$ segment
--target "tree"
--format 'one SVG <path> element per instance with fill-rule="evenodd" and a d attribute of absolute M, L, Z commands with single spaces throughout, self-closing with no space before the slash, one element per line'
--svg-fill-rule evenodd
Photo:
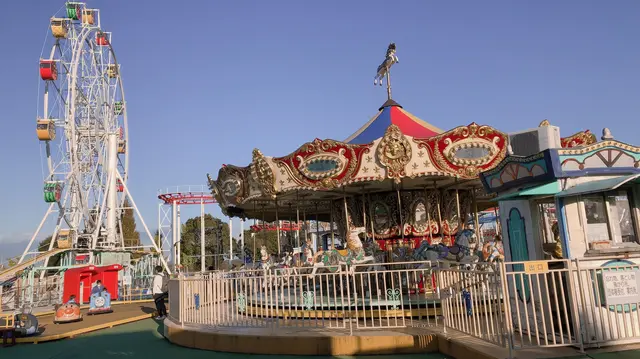
<path fill-rule="evenodd" d="M 200 247 L 201 225 L 201 216 L 188 219 L 182 226 L 181 231 L 181 262 L 184 267 L 190 270 L 200 270 Z M 209 214 L 205 214 L 205 252 L 207 255 L 228 253 L 229 245 L 229 225 L 220 219 L 214 217 Z M 207 267 L 212 265 L 216 262 L 213 257 L 207 257 L 205 264 Z M 240 253 L 240 247 L 234 244 L 234 253 Z M 237 243 L 237 239 L 233 238 L 234 242 Z"/>
<path fill-rule="evenodd" d="M 38 251 L 41 252 L 45 252 L 49 250 L 49 248 L 52 238 L 51 234 L 38 244 Z M 58 254 L 51 256 L 48 261 L 47 266 L 53 267 L 60 266 L 61 263 L 62 253 L 58 253 Z"/>
<path fill-rule="evenodd" d="M 159 229 L 158 231 L 157 229 L 154 234 L 154 241 L 156 245 L 157 245 L 159 249 L 162 249 L 162 240 Z"/>
<path fill-rule="evenodd" d="M 140 246 L 140 233 L 136 229 L 136 225 L 134 213 L 133 209 L 132 209 L 128 199 L 125 199 L 122 214 L 121 220 L 122 222 L 122 231 L 123 239 L 125 247 L 135 247 Z"/>
<path fill-rule="evenodd" d="M 250 230 L 244 230 L 245 246 L 251 255 L 255 262 L 260 258 L 260 249 L 263 244 L 267 247 L 267 251 L 271 254 L 278 254 L 278 248 L 277 231 L 266 230 L 258 232 L 254 232 Z M 281 240 L 281 245 L 283 245 L 287 242 L 284 236 Z M 253 252 L 255 247 L 255 253 Z"/>

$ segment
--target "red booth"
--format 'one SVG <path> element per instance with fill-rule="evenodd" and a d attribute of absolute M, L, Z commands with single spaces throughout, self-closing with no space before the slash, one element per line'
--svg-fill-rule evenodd
<path fill-rule="evenodd" d="M 82 283 L 82 303 L 89 303 L 91 294 L 92 286 L 99 279 L 110 294 L 112 300 L 117 300 L 118 296 L 118 273 L 123 267 L 119 264 L 104 266 L 96 266 L 92 265 L 70 269 L 65 272 L 64 279 L 63 302 L 66 303 L 69 299 L 71 295 L 75 295 L 78 302 L 80 299 L 80 287 Z"/>

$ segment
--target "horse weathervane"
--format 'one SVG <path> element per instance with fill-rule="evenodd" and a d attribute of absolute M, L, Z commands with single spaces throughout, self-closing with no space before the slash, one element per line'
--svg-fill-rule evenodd
<path fill-rule="evenodd" d="M 398 58 L 396 55 L 396 47 L 395 43 L 390 43 L 388 47 L 384 61 L 378 66 L 376 75 L 374 78 L 374 85 L 378 85 L 382 86 L 383 79 L 386 77 L 387 83 L 387 89 L 388 99 L 391 99 L 390 69 L 394 64 L 399 62 Z"/>

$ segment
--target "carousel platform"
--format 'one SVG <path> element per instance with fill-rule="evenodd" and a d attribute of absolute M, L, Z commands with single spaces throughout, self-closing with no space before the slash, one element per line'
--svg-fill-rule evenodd
<path fill-rule="evenodd" d="M 276 294 L 262 293 L 254 294 L 248 297 L 246 303 L 246 314 L 258 317 L 272 317 L 276 312 L 279 317 L 288 318 L 342 318 L 345 310 L 356 314 L 359 318 L 398 317 L 432 317 L 441 315 L 440 302 L 436 293 L 425 293 L 410 295 L 405 295 L 401 298 L 395 300 L 387 298 L 383 295 L 360 298 L 337 298 L 326 295 L 316 294 L 312 301 L 306 301 L 301 295 L 295 295 L 286 289 Z"/>
<path fill-rule="evenodd" d="M 256 327 L 254 322 L 252 327 L 240 326 L 212 326 L 193 324 L 180 324 L 170 317 L 164 320 L 164 336 L 171 343 L 185 347 L 212 351 L 244 354 L 318 356 L 390 355 L 429 353 L 440 353 L 453 358 L 498 359 L 508 358 L 508 350 L 480 339 L 452 330 L 445 331 L 441 325 L 426 324 L 427 322 L 414 321 L 412 326 L 397 328 L 364 328 L 358 329 L 327 327 L 308 327 L 297 326 L 295 322 L 288 322 L 289 327 L 278 326 L 265 322 L 263 327 Z M 584 358 L 583 354 L 573 347 L 539 347 L 517 351 L 516 357 L 520 359 L 549 358 Z"/>

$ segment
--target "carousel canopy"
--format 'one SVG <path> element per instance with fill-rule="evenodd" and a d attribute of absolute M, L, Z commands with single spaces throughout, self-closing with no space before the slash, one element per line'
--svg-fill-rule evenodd
<path fill-rule="evenodd" d="M 370 120 L 343 142 L 353 144 L 368 144 L 384 136 L 386 130 L 392 124 L 398 126 L 401 132 L 406 135 L 419 138 L 429 138 L 444 132 L 444 131 L 418 118 L 401 107 L 398 103 L 393 100 L 389 99 L 379 108 L 379 112 Z"/>
<path fill-rule="evenodd" d="M 302 207 L 301 212 L 316 215 L 322 220 L 330 220 L 331 202 L 345 196 L 361 198 L 365 192 L 371 201 L 387 201 L 396 202 L 399 189 L 406 205 L 415 202 L 415 197 L 435 196 L 431 202 L 437 201 L 446 202 L 450 210 L 455 198 L 455 190 L 470 192 L 482 187 L 477 174 L 495 167 L 506 155 L 508 136 L 492 127 L 473 123 L 456 127 L 444 132 L 419 120 L 405 111 L 395 101 L 389 100 L 380 110 L 380 114 L 345 142 L 318 138 L 304 144 L 289 154 L 281 157 L 267 156 L 254 148 L 252 161 L 248 167 L 225 165 L 219 170 L 217 179 L 208 178 L 209 187 L 226 215 L 268 220 L 295 218 L 298 206 Z M 491 199 L 477 192 L 478 203 L 487 201 L 482 206 L 491 205 Z"/>

